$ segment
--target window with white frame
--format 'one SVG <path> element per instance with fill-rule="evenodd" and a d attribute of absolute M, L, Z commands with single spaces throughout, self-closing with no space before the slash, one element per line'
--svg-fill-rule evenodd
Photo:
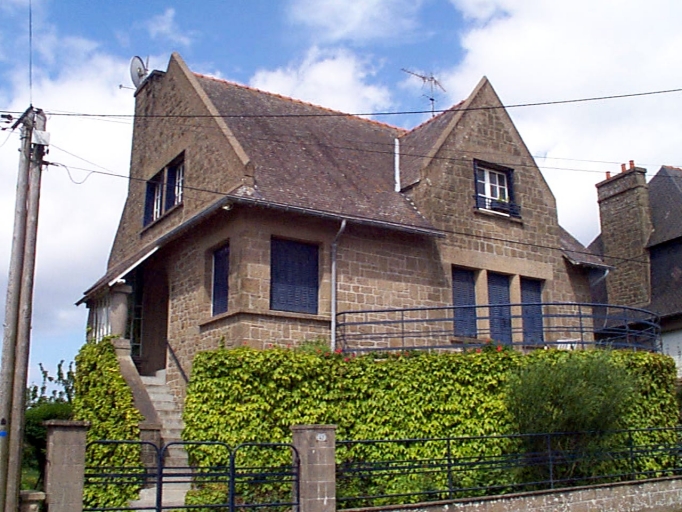
<path fill-rule="evenodd" d="M 514 202 L 513 179 L 513 170 L 505 167 L 480 161 L 474 161 L 474 165 L 476 186 L 476 208 L 504 213 L 513 216 L 520 216 L 520 207 Z"/>
<path fill-rule="evenodd" d="M 146 226 L 155 221 L 161 217 L 176 206 L 181 205 L 183 200 L 184 178 L 184 152 L 153 177 L 146 183 L 145 202 L 143 225 Z"/>

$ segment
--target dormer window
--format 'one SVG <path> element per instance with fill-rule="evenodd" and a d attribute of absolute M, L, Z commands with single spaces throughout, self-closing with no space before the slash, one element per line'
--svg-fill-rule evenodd
<path fill-rule="evenodd" d="M 184 178 L 184 152 L 153 177 L 146 183 L 145 202 L 143 225 L 147 226 L 161 217 L 176 206 L 181 205 L 183 200 Z"/>
<path fill-rule="evenodd" d="M 516 217 L 520 217 L 520 207 L 514 202 L 513 179 L 513 169 L 497 165 L 475 160 L 474 165 L 476 192 L 475 199 L 477 208 Z"/>

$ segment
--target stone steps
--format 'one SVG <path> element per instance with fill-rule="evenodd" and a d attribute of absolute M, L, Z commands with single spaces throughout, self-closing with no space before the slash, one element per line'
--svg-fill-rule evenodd
<path fill-rule="evenodd" d="M 181 440 L 181 435 L 184 425 L 181 417 L 181 413 L 174 396 L 166 384 L 165 370 L 161 370 L 154 376 L 140 376 L 161 423 L 161 435 L 164 445 Z M 191 489 L 191 478 L 187 454 L 183 446 L 179 445 L 172 445 L 167 449 L 164 468 L 164 479 L 162 491 L 162 506 L 167 507 L 184 507 L 185 494 Z M 129 502 L 131 507 L 153 509 L 156 503 L 157 489 L 153 482 L 149 487 L 141 490 L 138 500 Z"/>

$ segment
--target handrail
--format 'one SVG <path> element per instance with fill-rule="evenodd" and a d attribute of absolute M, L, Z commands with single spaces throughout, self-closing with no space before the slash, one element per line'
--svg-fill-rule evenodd
<path fill-rule="evenodd" d="M 348 311 L 337 313 L 337 336 L 341 350 L 356 352 L 380 350 L 478 348 L 493 342 L 503 345 L 520 346 L 525 349 L 554 347 L 571 349 L 592 346 L 605 346 L 660 351 L 660 324 L 658 316 L 647 310 L 633 307 L 594 303 L 552 302 L 527 302 L 523 303 L 459 306 L 440 306 Z"/>
<path fill-rule="evenodd" d="M 170 344 L 168 340 L 166 338 L 165 342 L 168 348 L 172 358 L 180 373 L 183 379 L 186 384 L 188 383 L 188 377 L 183 368 L 173 348 Z"/>

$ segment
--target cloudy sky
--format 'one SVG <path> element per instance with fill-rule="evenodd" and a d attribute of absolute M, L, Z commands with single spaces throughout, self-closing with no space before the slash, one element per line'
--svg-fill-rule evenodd
<path fill-rule="evenodd" d="M 130 154 L 133 100 L 128 65 L 133 54 L 149 60 L 149 68 L 165 69 L 171 52 L 179 51 L 191 69 L 352 113 L 429 111 L 429 88 L 401 68 L 436 78 L 446 91 L 436 90 L 436 108 L 444 109 L 466 97 L 484 74 L 489 78 L 505 105 L 515 105 L 682 89 L 682 3 L 676 0 L 575 0 L 568 2 L 541 0 L 243 0 L 144 1 L 32 0 L 31 31 L 29 27 L 29 0 L 1 0 L 0 9 L 0 113 L 21 113 L 30 104 L 47 111 L 51 144 L 47 161 L 55 163 L 44 172 L 39 235 L 32 354 L 32 368 L 42 361 L 52 368 L 60 359 L 71 360 L 84 339 L 86 308 L 73 306 L 84 290 L 105 272 L 106 259 L 124 202 Z M 682 92 L 671 92 L 627 98 L 553 105 L 513 107 L 508 110 L 556 196 L 561 224 L 587 245 L 598 233 L 595 184 L 630 158 L 648 169 L 651 177 L 663 164 L 682 165 L 679 147 L 682 136 Z M 18 132 L 0 131 L 0 301 L 3 313 L 12 230 L 19 141 Z M 375 116 L 375 119 L 409 128 L 423 121 L 429 114 Z"/>

